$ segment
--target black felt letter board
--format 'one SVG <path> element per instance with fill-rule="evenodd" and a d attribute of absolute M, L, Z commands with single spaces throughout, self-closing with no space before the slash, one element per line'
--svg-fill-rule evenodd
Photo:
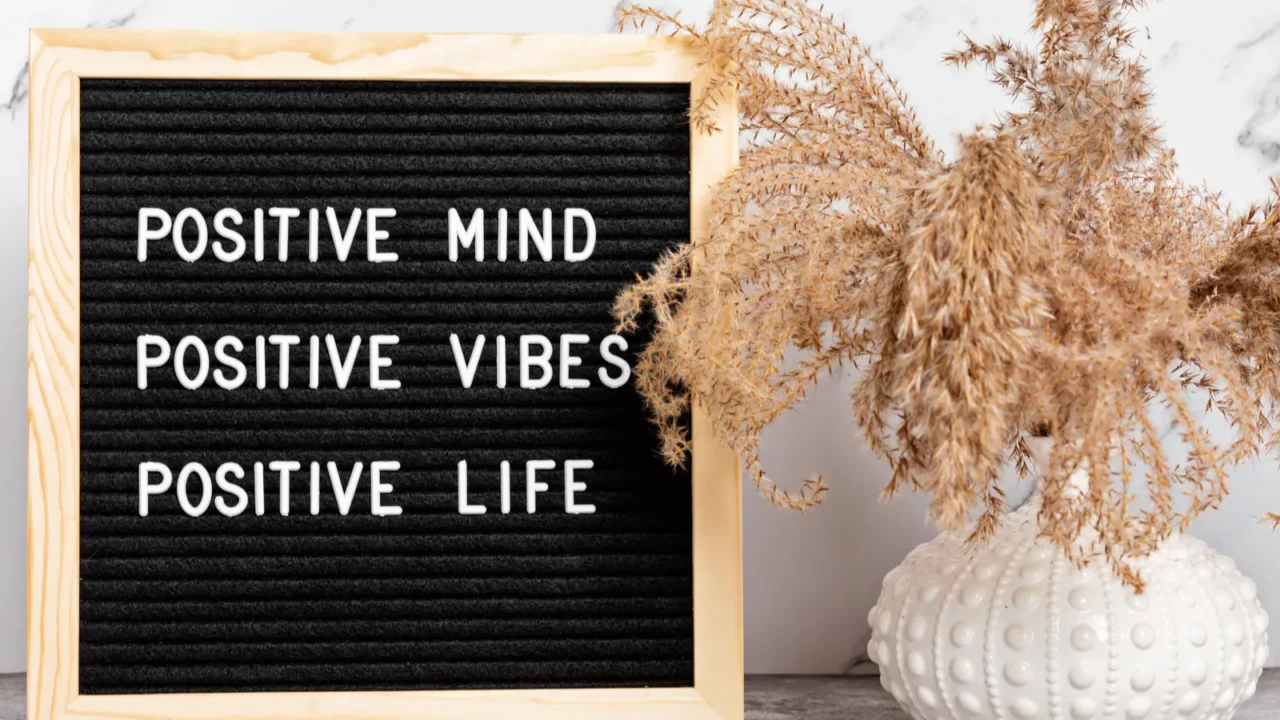
<path fill-rule="evenodd" d="M 632 388 L 524 389 L 514 380 L 519 335 L 589 334 L 579 372 L 591 377 L 603 363 L 594 343 L 613 332 L 609 309 L 618 289 L 689 234 L 688 85 L 83 80 L 81 84 L 81 502 L 80 691 L 84 694 L 322 690 L 678 686 L 693 685 L 691 496 L 688 476 L 663 467 L 641 403 Z M 182 261 L 170 240 L 151 241 L 146 263 L 137 259 L 138 208 L 239 210 L 248 222 L 255 208 L 300 207 L 283 263 L 269 233 L 265 259 Z M 209 381 L 194 391 L 179 386 L 171 363 L 151 371 L 145 391 L 136 386 L 136 338 L 198 336 L 209 345 L 230 334 L 252 347 L 254 336 L 299 334 L 288 390 L 276 387 L 274 347 L 267 364 L 274 382 L 226 390 Z M 279 459 L 299 460 L 288 517 L 279 515 L 276 485 L 266 482 L 266 514 L 187 516 L 172 491 L 151 498 L 149 515 L 139 516 L 139 463 L 250 465 Z M 491 239 L 498 208 L 554 211 L 558 254 L 553 262 L 448 260 L 447 213 L 452 206 L 465 218 L 484 207 Z M 402 516 L 371 516 L 367 472 L 349 515 L 341 516 L 326 492 L 318 516 L 309 511 L 307 463 L 398 460 L 403 467 L 387 479 Z M 365 344 L 346 389 L 336 389 L 326 358 L 319 389 L 308 388 L 306 337 L 398 334 L 385 375 L 403 383 L 399 390 L 370 390 Z M 306 212 L 312 209 L 396 208 L 377 249 L 398 253 L 398 262 L 367 263 L 363 225 L 345 263 L 323 241 L 317 262 L 308 261 Z M 593 458 L 580 501 L 597 505 L 595 514 L 566 514 L 557 470 L 534 515 L 525 513 L 523 467 L 530 458 Z M 567 206 L 590 210 L 599 231 L 596 249 L 587 261 L 570 263 L 559 258 L 560 217 Z M 472 388 L 462 388 L 449 334 L 489 336 Z M 471 498 L 490 507 L 486 515 L 459 515 L 456 478 L 458 461 L 468 460 Z M 513 512 L 498 513 L 498 463 L 512 461 Z M 506 336 L 510 384 L 496 389 L 493 337 Z"/>

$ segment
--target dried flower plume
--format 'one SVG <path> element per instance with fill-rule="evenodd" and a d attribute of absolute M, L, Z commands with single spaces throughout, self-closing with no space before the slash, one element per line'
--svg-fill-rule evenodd
<path fill-rule="evenodd" d="M 827 487 L 814 477 L 793 493 L 776 486 L 762 470 L 757 447 L 763 430 L 833 369 L 848 362 L 863 371 L 851 401 L 865 440 L 893 469 L 888 492 L 908 488 L 929 493 L 932 517 L 945 527 L 959 527 L 976 515 L 975 542 L 993 533 L 1005 508 L 996 475 L 1009 458 L 1026 468 L 1029 437 L 1049 434 L 1054 440 L 1039 519 L 1043 531 L 1080 564 L 1101 553 L 1126 583 L 1142 587 L 1129 563 L 1224 499 L 1229 468 L 1277 444 L 1270 408 L 1280 386 L 1280 180 L 1269 203 L 1234 216 L 1213 194 L 1179 182 L 1172 151 L 1161 142 L 1129 22 L 1142 0 L 1035 0 L 1035 46 L 968 41 L 946 61 L 958 66 L 980 65 L 1015 101 L 1016 112 L 963 138 L 949 163 L 922 130 L 899 87 L 859 39 L 802 0 L 717 0 L 704 28 L 642 5 L 623 8 L 620 25 L 687 35 L 702 51 L 712 82 L 691 110 L 695 127 L 706 130 L 721 88 L 736 87 L 748 148 L 713 200 L 711 232 L 665 258 L 618 299 L 615 314 L 623 330 L 652 312 L 657 329 L 634 369 L 671 463 L 681 463 L 689 450 L 685 417 L 695 400 L 707 409 L 716 432 L 745 457 L 757 487 L 778 506 L 804 510 L 819 502 Z M 1163 441 L 1157 415 L 1169 416 L 1186 449 L 1172 458 Z M 1233 431 L 1225 441 L 1209 432 L 1214 415 Z M 1073 489 L 1071 476 L 1087 478 L 1087 493 Z M 1147 508 L 1134 509 L 1138 492 L 1151 499 Z"/>

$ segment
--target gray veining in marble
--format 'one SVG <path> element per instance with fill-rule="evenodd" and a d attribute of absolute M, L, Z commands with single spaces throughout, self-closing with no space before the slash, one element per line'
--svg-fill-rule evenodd
<path fill-rule="evenodd" d="M 25 675 L 0 675 L 0 720 L 24 720 L 26 715 L 25 696 Z"/>
<path fill-rule="evenodd" d="M 878 677 L 750 676 L 747 680 L 746 701 L 748 720 L 910 720 L 909 716 L 900 710 L 894 700 L 880 687 Z M 1275 720 L 1280 717 L 1280 670 L 1272 670 L 1263 675 L 1257 693 L 1232 720 Z"/>

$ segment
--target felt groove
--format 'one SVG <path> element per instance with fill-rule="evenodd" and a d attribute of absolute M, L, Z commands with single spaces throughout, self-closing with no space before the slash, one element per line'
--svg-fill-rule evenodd
<path fill-rule="evenodd" d="M 81 582 L 81 601 L 142 600 L 192 601 L 216 597 L 225 601 L 247 600 L 320 599 L 359 601 L 370 599 L 472 599 L 497 596 L 516 598 L 616 597 L 655 600 L 672 597 L 691 597 L 692 583 L 688 577 L 668 577 L 599 575 L 571 577 L 435 578 L 371 578 L 352 587 L 330 581 L 266 579 L 181 581 L 116 579 L 110 580 L 86 579 Z"/>
<path fill-rule="evenodd" d="M 650 551 L 642 555 L 559 555 L 551 557 L 522 556 L 514 563 L 509 556 L 375 556 L 325 555 L 302 557 L 240 557 L 220 558 L 182 557 L 86 558 L 81 561 L 85 574 L 130 579 L 145 579 L 162 575 L 174 579 L 208 579 L 230 574 L 240 578 L 271 577 L 279 578 L 310 577 L 332 572 L 350 578 L 383 577 L 412 577 L 446 574 L 452 577 L 486 577 L 502 574 L 552 576 L 613 573 L 644 575 L 675 575 L 683 573 L 692 564 L 688 554 L 659 555 Z"/>
<path fill-rule="evenodd" d="M 114 321 L 82 323 L 82 338 L 85 343 L 110 342 L 134 342 L 140 334 L 162 334 L 176 343 L 182 336 L 193 335 L 215 339 L 226 334 L 250 339 L 258 335 L 293 334 L 301 336 L 335 334 L 335 341 L 341 340 L 340 350 L 346 350 L 353 335 L 363 336 L 362 345 L 367 344 L 367 337 L 374 334 L 397 333 L 403 344 L 449 343 L 450 335 L 473 329 L 475 335 L 484 334 L 488 339 L 500 334 L 508 338 L 508 344 L 523 334 L 540 334 L 553 337 L 566 333 L 577 332 L 589 335 L 597 343 L 615 329 L 614 321 L 606 318 L 590 321 L 528 322 L 506 323 L 478 320 L 469 322 L 462 320 L 422 320 L 414 322 L 384 323 L 368 320 L 329 320 L 322 322 L 280 323 L 254 323 L 249 331 L 249 323 L 234 324 L 218 322 L 204 318 L 193 318 L 182 322 L 172 321 L 164 323 L 164 333 L 156 333 L 155 323 Z M 276 358 L 276 349 L 268 344 L 268 358 Z M 299 345 L 295 346 L 290 356 L 296 356 Z M 469 337 L 466 344 L 472 345 L 474 337 Z M 387 372 L 393 374 L 395 370 L 394 364 Z M 600 387 L 594 384 L 588 391 Z"/>
<path fill-rule="evenodd" d="M 577 281 L 573 283 L 512 281 L 497 282 L 443 281 L 411 283 L 407 282 L 382 282 L 375 284 L 335 281 L 314 282 L 282 281 L 260 289 L 255 295 L 260 298 L 281 301 L 296 298 L 300 292 L 313 291 L 330 300 L 415 300 L 423 298 L 448 298 L 454 301 L 478 299 L 497 300 L 520 300 L 535 292 L 550 300 L 573 299 L 612 302 L 616 292 L 616 283 L 596 280 Z M 153 301 L 215 301 L 236 298 L 235 290 L 215 281 L 186 280 L 148 283 L 148 298 Z M 91 280 L 81 282 L 82 290 L 106 301 L 133 300 L 134 285 L 126 281 L 104 280 Z"/>
<path fill-rule="evenodd" d="M 538 448 L 535 452 L 504 453 L 502 448 L 465 446 L 456 449 L 432 447 L 425 448 L 385 447 L 355 449 L 344 447 L 303 447 L 281 448 L 269 453 L 252 447 L 242 448 L 227 444 L 215 448 L 185 449 L 156 448 L 148 454 L 157 461 L 179 466 L 185 464 L 184 458 L 214 467 L 224 461 L 246 463 L 279 459 L 283 456 L 303 462 L 320 461 L 335 461 L 345 468 L 358 461 L 383 460 L 394 449 L 394 458 L 402 462 L 402 470 L 455 468 L 461 458 L 479 464 L 509 460 L 517 470 L 523 467 L 525 460 L 537 458 L 550 459 L 560 463 L 573 458 L 583 449 L 579 444 Z M 598 453 L 598 464 L 607 467 L 635 467 L 637 478 L 648 475 L 660 478 L 665 476 L 656 472 L 661 468 L 658 456 L 638 458 L 635 446 L 608 448 L 591 448 Z M 85 470 L 137 468 L 137 462 L 130 462 L 129 457 L 138 455 L 136 450 L 97 449 L 94 453 L 84 453 L 87 457 L 82 466 Z M 626 465 L 627 458 L 637 461 L 633 466 Z"/>
<path fill-rule="evenodd" d="M 283 193 L 266 198 L 250 194 L 164 193 L 87 192 L 85 186 L 91 178 L 82 175 L 82 217 L 88 221 L 103 217 L 125 219 L 124 226 L 137 237 L 137 208 L 151 206 L 192 207 L 209 216 L 226 207 L 235 208 L 251 221 L 253 208 L 260 207 L 334 208 L 347 210 L 346 219 L 351 208 L 395 206 L 398 216 L 378 225 L 391 231 L 394 238 L 413 234 L 414 226 L 405 220 L 430 215 L 441 228 L 447 228 L 447 213 L 450 208 L 484 208 L 495 213 L 499 208 L 540 210 L 544 208 L 599 206 L 607 199 L 609 210 L 606 217 L 681 219 L 687 217 L 687 195 L 680 192 L 680 183 L 668 180 L 665 193 L 656 193 L 646 196 L 608 196 L 604 194 L 549 192 L 534 194 L 506 195 L 480 192 L 493 187 L 487 184 L 470 194 L 425 192 L 424 188 L 402 188 L 399 195 L 368 194 L 367 181 L 360 181 L 351 194 Z M 568 183 L 585 191 L 601 187 L 587 181 Z M 503 182 L 515 190 L 524 188 L 506 178 Z M 98 226 L 90 222 L 84 232 L 93 234 Z M 357 236 L 355 248 L 364 249 L 364 239 Z M 157 182 L 160 190 L 170 189 L 169 183 Z M 330 182 L 334 191 L 340 190 L 340 182 Z M 681 180 L 687 193 L 687 179 Z"/>
<path fill-rule="evenodd" d="M 690 235 L 688 85 L 134 80 L 81 80 L 80 693 L 692 686 L 692 514 L 688 472 L 663 465 L 642 403 L 631 387 L 611 391 L 594 379 L 605 365 L 597 343 L 614 330 L 609 311 L 617 290 Z M 251 248 L 254 208 L 297 207 L 303 211 L 286 232 L 288 261 L 279 262 L 277 223 L 268 218 L 264 261 L 182 260 L 168 239 L 150 241 L 146 263 L 136 261 L 139 207 L 197 208 L 210 224 L 219 208 L 237 208 Z M 172 492 L 150 498 L 148 516 L 138 515 L 138 464 L 145 460 L 170 465 L 239 463 L 248 473 L 233 483 L 253 496 L 252 464 L 296 459 L 287 516 L 281 516 L 279 479 L 269 472 L 262 494 L 266 513 L 225 517 L 214 508 L 190 518 Z M 241 389 L 182 388 L 171 364 L 149 371 L 147 390 L 137 389 L 136 340 L 142 334 L 200 337 L 209 347 L 224 334 L 241 338 L 250 377 Z M 594 381 L 587 389 L 519 388 L 518 336 L 588 334 L 571 374 Z M 329 207 L 346 223 L 352 208 L 395 207 L 378 250 L 398 253 L 398 262 L 370 264 L 364 231 L 357 232 L 346 262 L 339 262 L 322 215 L 318 261 L 310 263 L 306 209 Z M 310 389 L 306 337 L 329 334 L 345 349 L 354 334 L 363 338 L 347 389 L 339 390 L 325 350 L 317 389 Z M 469 219 L 474 208 L 485 208 L 486 261 L 447 261 L 448 209 Z M 552 210 L 553 261 L 518 262 L 517 210 Z M 310 515 L 310 462 L 336 462 L 344 480 L 356 461 L 366 465 L 348 515 L 342 516 L 324 470 L 317 515 Z M 592 212 L 598 239 L 589 261 L 562 260 L 563 211 L 576 206 Z M 267 346 L 267 388 L 253 384 L 254 336 L 298 334 L 304 343 L 290 349 L 289 389 L 278 388 L 278 349 Z M 381 518 L 370 513 L 369 462 L 395 459 L 402 470 L 383 477 L 403 515 Z M 595 461 L 576 500 L 596 504 L 595 514 L 565 514 L 562 463 L 577 457 Z M 368 336 L 398 334 L 383 375 L 404 383 L 398 391 L 370 389 Z M 468 349 L 478 333 L 487 337 L 473 385 L 462 389 L 448 338 L 456 332 Z M 536 515 L 525 512 L 524 463 L 534 457 L 554 460 Z M 457 463 L 468 460 L 469 499 L 489 506 L 487 515 L 457 513 Z M 505 459 L 512 467 L 512 513 L 500 514 L 498 466 Z M 495 261 L 498 208 L 510 211 L 507 263 Z M 498 388 L 494 336 L 507 337 L 508 388 Z M 632 363 L 643 332 L 622 355 Z"/>
<path fill-rule="evenodd" d="M 568 154 L 584 154 L 602 152 L 621 153 L 681 152 L 687 148 L 687 129 L 681 128 L 674 132 L 633 133 L 615 132 L 536 134 L 508 132 L 462 133 L 311 132 L 304 139 L 290 133 L 272 132 L 203 133 L 163 132 L 99 131 L 81 143 L 82 153 L 198 153 L 216 150 L 237 153 L 269 151 L 278 152 L 344 152 L 392 153 L 411 152 L 427 155 L 459 153 L 490 154 L 529 152 Z"/>
<path fill-rule="evenodd" d="M 686 114 L 656 111 L 616 112 L 587 111 L 579 112 L 542 111 L 538 112 L 488 112 L 479 114 L 454 112 L 368 113 L 318 111 L 246 111 L 235 113 L 211 111 L 133 111 L 99 110 L 82 103 L 81 131 L 187 131 L 197 127 L 212 131 L 235 132 L 273 131 L 299 134 L 321 132 L 465 132 L 474 134 L 527 132 L 530 127 L 543 134 L 551 127 L 564 134 L 591 132 L 665 133 L 688 129 Z"/>
<path fill-rule="evenodd" d="M 619 431 L 606 427 L 588 425 L 572 428 L 519 430 L 507 428 L 487 432 L 470 428 L 433 428 L 428 432 L 421 429 L 388 429 L 366 430 L 348 428 L 306 429 L 291 428 L 286 429 L 146 430 L 87 430 L 82 432 L 82 444 L 86 449 L 119 450 L 152 448 L 156 450 L 217 449 L 230 445 L 247 450 L 279 451 L 361 449 L 378 452 L 396 449 L 531 449 L 604 450 L 629 441 L 634 435 L 632 426 Z M 634 443 L 635 447 L 648 447 L 641 443 Z"/>
<path fill-rule="evenodd" d="M 524 408 L 391 408 L 369 407 L 360 409 L 362 421 L 367 425 L 393 427 L 408 424 L 431 426 L 482 423 L 492 426 L 520 428 L 525 427 L 570 426 L 581 421 L 580 414 L 576 407 Z M 82 411 L 82 420 L 92 424 L 109 418 L 117 429 L 158 428 L 180 426 L 192 428 L 227 427 L 243 423 L 243 419 L 237 412 L 214 408 L 201 408 L 174 410 L 139 409 Z M 331 420 L 330 411 L 313 409 L 271 409 L 257 411 L 261 422 L 277 426 L 286 424 L 297 427 L 323 426 Z M 605 408 L 596 416 L 623 422 L 634 420 L 626 412 Z"/>
<path fill-rule="evenodd" d="M 593 321 L 597 324 L 607 317 L 613 303 L 607 300 L 567 302 L 545 301 L 536 306 L 517 300 L 460 303 L 447 301 L 433 302 L 321 302 L 294 299 L 259 305 L 221 301 L 151 302 L 140 300 L 129 302 L 99 301 L 82 313 L 82 320 L 89 323 L 171 321 L 190 319 L 224 322 L 229 321 L 294 322 L 357 321 L 411 323 L 424 323 L 423 318 L 431 318 L 430 324 L 465 322 Z"/>
<path fill-rule="evenodd" d="M 143 680 L 203 683 L 213 686 L 230 683 L 252 686 L 268 682 L 290 682 L 302 687 L 330 682 L 332 677 L 343 677 L 349 682 L 383 683 L 388 682 L 411 682 L 421 688 L 438 687 L 430 683 L 454 682 L 478 672 L 484 672 L 491 683 L 495 677 L 520 688 L 530 681 L 555 681 L 558 675 L 570 669 L 587 677 L 621 685 L 632 677 L 659 678 L 677 677 L 691 666 L 691 662 L 664 663 L 632 660 L 541 662 L 516 661 L 415 663 L 343 664 L 324 663 L 319 660 L 312 664 L 263 665 L 205 664 L 197 667 L 168 665 L 163 667 L 140 665 L 122 669 L 118 666 L 87 666 L 82 671 L 92 682 L 113 683 L 135 676 Z"/>
<path fill-rule="evenodd" d="M 128 204 L 132 197 L 154 199 L 159 204 L 181 203 L 181 198 L 194 195 L 245 195 L 271 194 L 277 205 L 294 205 L 287 198 L 319 196 L 337 193 L 356 184 L 362 192 L 379 195 L 383 203 L 374 207 L 395 206 L 395 200 L 402 197 L 429 198 L 440 200 L 474 197 L 480 193 L 505 194 L 521 192 L 538 201 L 515 206 L 541 208 L 549 204 L 544 198 L 574 195 L 586 204 L 599 197 L 621 194 L 639 196 L 635 205 L 642 208 L 648 205 L 664 208 L 678 206 L 688 187 L 687 177 L 654 175 L 606 175 L 564 177 L 546 174 L 535 176 L 494 174 L 465 177 L 443 175 L 437 176 L 424 172 L 389 175 L 351 174 L 339 177 L 312 174 L 305 176 L 283 175 L 96 175 L 82 174 L 81 189 L 85 197 L 107 203 Z"/>
<path fill-rule="evenodd" d="M 175 388 L 155 388 L 142 393 L 135 388 L 82 388 L 81 408 L 107 408 L 125 404 L 138 407 L 188 407 L 196 403 L 205 406 L 225 408 L 351 407 L 360 408 L 375 406 L 391 408 L 419 406 L 432 398 L 460 407 L 558 407 L 566 405 L 609 406 L 611 397 L 608 391 L 596 387 L 570 390 L 548 388 L 535 392 L 475 385 L 466 391 L 461 388 L 403 388 L 395 394 L 363 387 L 349 387 L 345 390 L 324 387 L 304 392 L 277 389 L 269 385 L 266 389 L 256 390 L 251 394 L 229 392 L 216 387 L 191 390 Z"/>
<path fill-rule="evenodd" d="M 666 154 L 628 154 L 524 156 L 520 155 L 413 155 L 280 154 L 264 157 L 253 154 L 150 153 L 145 155 L 109 153 L 83 153 L 82 172 L 102 173 L 104 183 L 120 177 L 110 175 L 126 163 L 140 176 L 179 175 L 200 177 L 227 174 L 238 178 L 263 176 L 275 178 L 310 174 L 357 175 L 364 177 L 429 174 L 435 179 L 449 175 L 492 177 L 521 176 L 537 171 L 542 176 L 614 175 L 624 172 L 628 175 L 657 176 L 676 182 L 689 171 L 687 158 L 679 158 Z M 554 170 L 545 170 L 549 162 Z"/>
<path fill-rule="evenodd" d="M 588 597 L 563 599 L 513 598 L 463 598 L 347 600 L 343 599 L 243 601 L 100 601 L 84 619 L 92 621 L 126 621 L 135 613 L 144 613 L 158 621 L 251 619 L 257 617 L 311 617 L 323 619 L 337 619 L 360 615 L 371 618 L 429 619 L 503 617 L 576 617 L 586 615 L 608 617 L 678 616 L 689 612 L 690 600 L 677 598 L 640 598 Z"/>
<path fill-rule="evenodd" d="M 96 84 L 83 92 L 83 102 L 99 110 L 213 110 L 224 111 L 269 110 L 335 111 L 344 110 L 402 112 L 409 110 L 462 111 L 468 112 L 569 110 L 574 111 L 650 111 L 681 112 L 687 109 L 687 100 L 660 87 L 595 92 L 585 97 L 575 86 L 567 84 L 544 84 L 534 88 L 521 84 L 489 84 L 470 86 L 454 83 L 430 93 L 419 92 L 413 86 L 396 83 L 370 84 L 361 89 L 334 94 L 324 83 L 292 81 L 287 83 L 261 84 L 242 90 L 211 89 L 198 83 L 168 87 L 104 87 Z"/>
<path fill-rule="evenodd" d="M 459 641 L 370 643 L 361 641 L 331 642 L 210 643 L 194 644 L 106 643 L 94 646 L 90 652 L 79 659 L 83 666 L 110 665 L 127 659 L 139 665 L 172 664 L 187 664 L 191 655 L 198 653 L 212 662 L 223 663 L 252 659 L 255 664 L 289 664 L 313 662 L 322 657 L 324 662 L 363 661 L 366 655 L 376 652 L 384 662 L 453 661 L 555 661 L 593 659 L 641 660 L 653 655 L 692 654 L 692 643 L 685 639 L 648 638 L 638 640 L 596 639 L 539 639 L 524 641 Z"/>
<path fill-rule="evenodd" d="M 352 690 L 497 688 L 510 687 L 563 687 L 560 677 L 567 673 L 583 678 L 583 683 L 596 682 L 601 686 L 623 686 L 634 683 L 644 686 L 682 686 L 684 676 L 692 674 L 692 662 L 691 658 L 679 661 L 628 660 L 547 662 L 389 663 L 286 665 L 251 665 L 209 664 L 201 666 L 130 666 L 92 666 L 82 668 L 82 674 L 91 684 L 114 688 L 136 678 L 144 692 L 167 692 L 157 688 L 156 683 L 173 682 L 185 692 L 210 692 L 244 690 L 323 690 L 340 677 Z"/>
<path fill-rule="evenodd" d="M 578 637 L 583 638 L 644 638 L 681 637 L 692 625 L 692 618 L 598 618 L 574 618 L 508 619 L 455 618 L 447 620 L 342 619 L 338 620 L 302 619 L 222 622 L 198 622 L 192 621 L 135 623 L 81 622 L 81 636 L 92 643 L 147 642 L 171 642 L 179 635 L 194 642 L 218 642 L 246 635 L 258 641 L 354 641 L 415 639 L 420 640 Z"/>
<path fill-rule="evenodd" d="M 688 539 L 677 533 L 527 533 L 405 534 L 362 538 L 359 547 L 351 549 L 373 554 L 458 555 L 483 555 L 504 551 L 513 555 L 566 554 L 603 554 L 647 552 L 674 554 L 688 553 Z M 100 537 L 89 535 L 82 543 L 86 554 L 95 558 L 163 556 L 168 557 L 268 556 L 298 554 L 335 553 L 344 549 L 343 536 L 328 535 L 272 536 L 248 539 L 235 536 L 166 537 L 164 543 L 141 544 L 128 537 Z M 513 549 L 512 540 L 519 542 Z"/>

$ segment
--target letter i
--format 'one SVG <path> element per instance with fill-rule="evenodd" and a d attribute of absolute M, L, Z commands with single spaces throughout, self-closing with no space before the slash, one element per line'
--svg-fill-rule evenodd
<path fill-rule="evenodd" d="M 505 388 L 507 383 L 506 377 L 507 373 L 506 354 L 506 345 L 504 336 L 498 334 L 496 347 L 497 373 L 497 388 Z"/>

